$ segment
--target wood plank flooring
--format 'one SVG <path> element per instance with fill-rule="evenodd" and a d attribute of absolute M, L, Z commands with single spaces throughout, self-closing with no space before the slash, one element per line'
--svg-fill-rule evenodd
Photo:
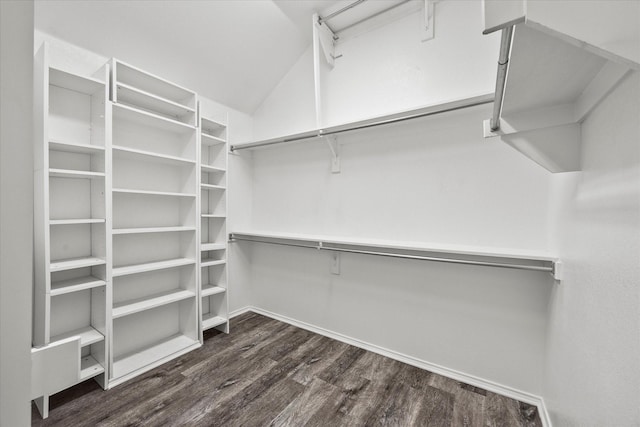
<path fill-rule="evenodd" d="M 51 397 L 49 418 L 42 421 L 34 406 L 31 426 L 332 426 L 511 426 L 542 427 L 541 422 L 535 407 L 468 385 L 411 366 L 254 313 L 247 313 L 231 320 L 231 333 L 227 335 L 214 330 L 205 333 L 205 342 L 202 348 L 176 359 L 113 389 L 104 392 L 94 381 L 88 381 Z"/>

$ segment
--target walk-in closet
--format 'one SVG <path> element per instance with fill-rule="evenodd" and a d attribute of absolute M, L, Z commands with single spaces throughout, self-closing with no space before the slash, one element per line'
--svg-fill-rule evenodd
<path fill-rule="evenodd" d="M 200 1 L 2 0 L 0 4 L 1 81 L 0 214 L 0 427 L 43 426 L 586 426 L 640 426 L 640 0 L 204 0 Z"/>

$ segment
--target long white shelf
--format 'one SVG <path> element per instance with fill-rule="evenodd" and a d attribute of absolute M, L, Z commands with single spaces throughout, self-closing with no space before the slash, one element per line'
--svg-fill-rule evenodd
<path fill-rule="evenodd" d="M 203 172 L 207 172 L 222 173 L 226 172 L 226 169 L 212 166 L 204 164 L 201 164 L 201 168 Z"/>
<path fill-rule="evenodd" d="M 182 289 L 174 290 L 156 294 L 146 297 L 114 304 L 112 312 L 112 317 L 115 319 L 143 311 L 180 301 L 188 298 L 195 297 L 195 293 L 194 292 Z"/>
<path fill-rule="evenodd" d="M 81 219 L 72 219 L 50 220 L 49 222 L 51 226 L 64 225 L 71 225 L 88 224 L 105 223 L 105 218 L 83 218 Z"/>
<path fill-rule="evenodd" d="M 219 265 L 224 265 L 226 262 L 226 260 L 212 260 L 205 258 L 201 260 L 201 268 L 208 267 Z"/>
<path fill-rule="evenodd" d="M 74 74 L 58 69 L 49 66 L 49 84 L 55 86 L 90 95 L 105 89 L 105 83 L 91 77 L 82 76 Z"/>
<path fill-rule="evenodd" d="M 212 219 L 224 219 L 226 218 L 226 214 L 201 214 L 202 219 L 203 218 Z"/>
<path fill-rule="evenodd" d="M 168 132 L 181 134 L 195 131 L 195 126 L 188 124 L 140 109 L 127 105 L 114 103 L 113 106 L 113 116 L 114 120 L 120 120 L 133 122 L 145 126 L 153 127 Z"/>
<path fill-rule="evenodd" d="M 104 178 L 106 173 L 102 172 L 84 171 L 74 170 L 58 169 L 50 168 L 49 171 L 49 176 L 59 178 L 80 178 L 89 179 Z"/>
<path fill-rule="evenodd" d="M 130 265 L 126 266 L 114 267 L 112 271 L 113 277 L 125 276 L 126 275 L 141 273 L 165 269 L 191 265 L 195 264 L 195 260 L 187 258 L 179 258 L 162 261 Z"/>
<path fill-rule="evenodd" d="M 226 244 L 224 243 L 201 243 L 201 251 L 202 251 L 222 250 L 226 249 Z"/>
<path fill-rule="evenodd" d="M 149 190 L 126 189 L 124 188 L 113 188 L 112 191 L 114 193 L 129 194 L 145 195 L 156 196 L 179 197 L 188 197 L 195 198 L 197 194 L 174 192 L 155 191 Z"/>
<path fill-rule="evenodd" d="M 51 284 L 50 296 L 55 296 L 89 289 L 107 285 L 104 280 L 91 276 L 87 276 L 83 277 L 53 282 Z"/>
<path fill-rule="evenodd" d="M 217 316 L 213 314 L 204 314 L 202 320 L 202 326 L 203 330 L 209 329 L 226 323 L 227 319 L 223 317 Z"/>
<path fill-rule="evenodd" d="M 49 149 L 53 151 L 57 151 L 74 153 L 83 154 L 97 154 L 105 152 L 105 147 L 96 145 L 76 143 L 51 140 L 49 143 Z"/>
<path fill-rule="evenodd" d="M 551 272 L 559 280 L 560 274 L 557 257 L 548 252 L 527 250 L 432 243 L 406 242 L 356 238 L 342 238 L 331 236 L 267 232 L 231 232 L 231 240 L 250 241 L 261 243 L 268 243 L 341 252 L 390 256 L 402 258 L 499 267 Z"/>
<path fill-rule="evenodd" d="M 181 165 L 195 165 L 196 161 L 195 160 L 148 151 L 121 146 L 113 145 L 112 147 L 114 151 L 114 156 L 118 157 L 122 156 L 127 158 L 136 159 L 143 161 L 152 161 L 166 164 Z"/>
<path fill-rule="evenodd" d="M 95 257 L 81 257 L 77 258 L 58 260 L 52 261 L 50 265 L 50 272 L 55 272 L 73 269 L 88 267 L 106 264 L 106 261 L 103 259 Z"/>
<path fill-rule="evenodd" d="M 112 235 L 134 234 L 153 233 L 176 232 L 182 232 L 195 231 L 196 229 L 195 227 L 187 226 L 171 226 L 167 227 L 150 227 L 128 228 L 122 228 L 112 229 Z"/>
<path fill-rule="evenodd" d="M 122 102 L 143 108 L 155 112 L 170 116 L 180 120 L 180 117 L 189 114 L 195 114 L 195 109 L 151 93 L 121 82 L 116 82 L 117 98 L 117 102 Z"/>
<path fill-rule="evenodd" d="M 224 144 L 226 143 L 226 140 L 222 138 L 207 134 L 203 132 L 202 134 L 201 132 L 201 144 L 205 146 L 211 146 L 215 145 Z"/>
<path fill-rule="evenodd" d="M 94 377 L 104 372 L 104 368 L 93 356 L 89 355 L 81 358 L 81 363 L 80 382 Z"/>
<path fill-rule="evenodd" d="M 88 327 L 81 328 L 65 333 L 61 334 L 51 337 L 51 342 L 55 342 L 60 341 L 67 338 L 78 336 L 80 337 L 80 341 L 81 347 L 83 347 L 102 341 L 105 339 L 104 335 L 99 332 L 91 326 L 86 326 Z"/>
<path fill-rule="evenodd" d="M 113 364 L 113 378 L 120 378 L 137 370 L 153 364 L 164 358 L 171 356 L 171 355 L 185 350 L 191 347 L 199 345 L 198 341 L 181 334 L 177 334 L 146 348 L 139 349 L 132 353 L 115 358 Z"/>
<path fill-rule="evenodd" d="M 201 293 L 201 297 L 208 297 L 213 295 L 220 294 L 226 292 L 226 289 L 222 287 L 218 286 L 208 285 L 202 285 Z"/>
<path fill-rule="evenodd" d="M 226 187 L 218 185 L 208 184 L 204 183 L 201 183 L 200 185 L 202 189 L 207 190 L 226 190 Z"/>

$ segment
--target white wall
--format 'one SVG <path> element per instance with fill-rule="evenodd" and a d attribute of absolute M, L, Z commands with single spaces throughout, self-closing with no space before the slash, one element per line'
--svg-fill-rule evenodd
<path fill-rule="evenodd" d="M 1 94 L 0 117 L 0 339 L 0 427 L 16 427 L 30 425 L 31 325 L 31 302 L 33 231 L 33 146 L 32 138 L 33 114 L 33 6 L 33 1 L 0 1 L 0 90 Z"/>
<path fill-rule="evenodd" d="M 559 250 L 566 267 L 566 277 L 561 285 L 554 287 L 551 301 L 544 395 L 555 426 L 640 426 L 640 155 L 640 73 L 636 72 L 625 80 L 582 124 L 582 172 L 560 178 L 556 185 L 569 196 L 559 213 Z"/>

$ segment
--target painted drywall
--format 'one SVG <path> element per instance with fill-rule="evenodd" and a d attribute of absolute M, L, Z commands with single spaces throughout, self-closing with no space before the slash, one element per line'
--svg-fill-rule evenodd
<path fill-rule="evenodd" d="M 558 212 L 558 249 L 566 268 L 566 276 L 561 285 L 555 286 L 551 297 L 544 395 L 554 426 L 640 426 L 640 178 L 640 73 L 636 72 L 623 82 L 582 124 L 582 172 L 562 177 L 555 185 L 569 197 Z"/>
<path fill-rule="evenodd" d="M 318 142 L 268 148 L 254 151 L 252 230 L 260 230 L 407 241 L 459 244 L 539 250 L 547 249 L 547 215 L 550 174 L 500 141 L 483 139 L 480 122 L 490 114 L 490 104 L 379 129 L 359 132 L 350 136 L 340 136 L 341 174 L 331 174 L 329 148 Z M 311 250 L 242 243 L 252 268 L 252 301 L 254 306 L 413 357 L 530 393 L 540 394 L 546 336 L 547 307 L 553 280 L 548 274 L 402 260 L 343 254 L 340 276 L 331 275 L 329 254 Z"/>
<path fill-rule="evenodd" d="M 0 7 L 0 129 L 0 277 L 0 427 L 14 427 L 30 425 L 31 327 L 31 300 L 33 233 L 33 145 L 32 139 L 33 117 L 33 58 L 32 54 L 33 36 L 33 1 L 1 1 Z"/>

